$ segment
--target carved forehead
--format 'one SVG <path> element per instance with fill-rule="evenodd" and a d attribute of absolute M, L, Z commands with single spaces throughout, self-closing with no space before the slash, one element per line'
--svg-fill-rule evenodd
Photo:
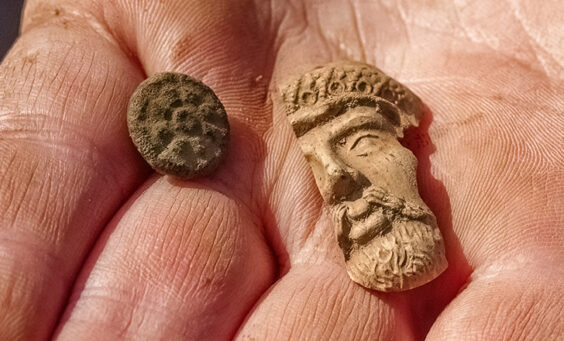
<path fill-rule="evenodd" d="M 339 127 L 355 124 L 351 119 L 345 120 L 341 119 L 343 115 L 347 117 L 358 115 L 361 113 L 365 116 L 371 117 L 372 121 L 387 122 L 386 126 L 395 128 L 400 127 L 401 123 L 400 115 L 396 107 L 387 101 L 370 97 L 365 97 L 361 98 L 344 98 L 313 108 L 305 108 L 298 111 L 293 115 L 288 117 L 294 129 L 295 134 L 300 137 L 316 127 L 330 126 L 335 125 Z"/>
<path fill-rule="evenodd" d="M 340 138 L 352 134 L 361 129 L 364 130 L 373 130 L 386 131 L 394 134 L 395 132 L 393 125 L 388 118 L 379 111 L 378 114 L 374 114 L 374 108 L 364 107 L 353 107 L 345 114 L 332 120 L 331 124 L 324 125 L 328 128 L 329 136 L 332 138 Z"/>

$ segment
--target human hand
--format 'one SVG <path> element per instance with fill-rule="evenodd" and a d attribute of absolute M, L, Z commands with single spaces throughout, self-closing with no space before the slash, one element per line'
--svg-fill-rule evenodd
<path fill-rule="evenodd" d="M 29 0 L 23 22 L 23 33 L 0 68 L 0 339 L 44 339 L 52 335 L 59 339 L 202 339 L 281 340 L 470 339 L 552 339 L 564 334 L 562 307 L 564 303 L 562 218 L 564 156 L 562 151 L 563 71 L 561 3 L 539 6 L 529 2 L 496 3 L 349 1 L 111 1 Z M 327 215 L 309 169 L 283 113 L 276 89 L 287 77 L 331 61 L 346 59 L 370 62 L 410 87 L 431 108 L 425 123 L 403 141 L 418 156 L 420 194 L 435 213 L 445 239 L 449 269 L 433 282 L 411 291 L 393 294 L 368 291 L 349 280 Z M 132 145 L 124 117 L 129 96 L 144 77 L 160 71 L 179 71 L 203 80 L 223 101 L 230 119 L 232 139 L 227 160 L 213 177 L 183 182 L 151 173 Z"/>

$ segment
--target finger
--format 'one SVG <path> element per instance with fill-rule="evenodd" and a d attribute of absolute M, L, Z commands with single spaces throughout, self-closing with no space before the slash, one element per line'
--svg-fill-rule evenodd
<path fill-rule="evenodd" d="M 564 292 L 563 288 L 564 274 L 561 270 L 550 263 L 532 261 L 522 257 L 518 259 L 507 260 L 504 264 L 494 265 L 476 270 L 469 285 L 442 313 L 428 334 L 428 340 L 463 339 L 545 340 L 556 340 L 564 337 L 564 313 L 561 308 L 564 303 Z M 543 256 L 550 259 L 552 254 L 544 254 Z"/>
<path fill-rule="evenodd" d="M 379 297 L 366 290 L 359 290 L 359 286 L 349 280 L 341 265 L 319 262 L 318 263 L 302 264 L 294 267 L 270 290 L 246 321 L 237 335 L 237 340 L 409 340 L 413 338 L 405 303 L 399 296 L 391 294 L 386 297 Z"/>
<path fill-rule="evenodd" d="M 134 338 L 153 339 L 227 339 L 231 337 L 250 308 L 272 281 L 274 267 L 270 251 L 261 234 L 256 217 L 232 195 L 192 183 L 171 182 L 168 178 L 155 176 L 138 191 L 112 222 L 97 244 L 71 296 L 69 306 L 56 335 L 59 340 L 84 340 Z"/>
<path fill-rule="evenodd" d="M 212 177 L 184 182 L 159 176 L 145 185 L 114 220 L 97 245 L 75 288 L 57 333 L 58 339 L 127 338 L 173 339 L 177 338 L 200 339 L 225 339 L 231 337 L 256 301 L 272 282 L 276 269 L 262 230 L 261 174 L 260 167 L 265 155 L 260 135 L 269 124 L 264 101 L 265 83 L 259 78 L 265 61 L 265 47 L 257 43 L 261 30 L 251 31 L 247 26 L 256 14 L 248 2 L 213 3 L 177 1 L 107 9 L 110 26 L 137 55 L 142 65 L 151 73 L 161 71 L 177 71 L 200 78 L 214 90 L 226 108 L 232 131 L 227 159 Z M 145 16 L 144 5 L 150 6 L 151 18 Z M 129 22 L 118 21 L 112 22 L 112 18 L 132 18 Z"/>
<path fill-rule="evenodd" d="M 64 11 L 54 7 L 37 7 L 31 2 L 24 18 L 23 34 L 7 56 L 0 68 L 0 187 L 0 300 L 5 303 L 0 308 L 0 339 L 46 338 L 51 331 L 77 271 L 98 233 L 121 203 L 144 177 L 145 169 L 129 142 L 124 116 L 128 97 L 142 76 L 140 71 L 102 28 L 93 24 L 93 19 L 68 8 Z"/>

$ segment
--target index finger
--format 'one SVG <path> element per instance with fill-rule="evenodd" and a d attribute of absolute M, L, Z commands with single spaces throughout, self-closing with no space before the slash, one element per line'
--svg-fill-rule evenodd
<path fill-rule="evenodd" d="M 30 1 L 25 13 L 21 36 L 0 67 L 0 192 L 0 300 L 7 303 L 0 307 L 0 339 L 45 338 L 50 332 L 66 299 L 68 289 L 98 233 L 122 202 L 147 175 L 147 169 L 130 143 L 124 118 L 128 97 L 143 76 L 143 72 L 96 19 L 93 12 L 76 3 L 61 8 L 56 1 L 50 5 Z"/>

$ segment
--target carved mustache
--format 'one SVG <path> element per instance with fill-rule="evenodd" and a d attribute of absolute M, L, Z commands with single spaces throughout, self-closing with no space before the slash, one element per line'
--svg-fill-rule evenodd
<path fill-rule="evenodd" d="M 403 217 L 409 220 L 417 220 L 426 223 L 433 223 L 435 218 L 432 212 L 427 208 L 408 202 L 389 193 L 381 188 L 375 186 L 371 186 L 364 191 L 362 198 L 352 202 L 344 202 L 335 206 L 335 217 L 338 223 L 342 226 L 350 226 L 353 222 L 365 217 L 378 208 L 382 209 L 385 216 L 391 219 Z M 362 212 L 355 212 L 354 217 L 351 213 L 352 204 L 353 205 L 366 207 Z M 364 201 L 359 203 L 359 200 Z"/>

